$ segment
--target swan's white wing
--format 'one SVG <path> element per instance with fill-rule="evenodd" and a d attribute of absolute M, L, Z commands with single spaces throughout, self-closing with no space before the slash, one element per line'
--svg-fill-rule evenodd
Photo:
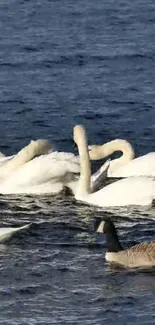
<path fill-rule="evenodd" d="M 111 175 L 109 173 L 109 176 L 117 177 L 121 177 L 140 176 L 155 176 L 155 152 L 151 152 L 153 153 L 148 153 L 148 154 L 134 159 L 130 161 L 127 165 L 118 169 Z"/>
<path fill-rule="evenodd" d="M 2 242 L 9 239 L 10 238 L 16 233 L 29 228 L 31 224 L 29 224 L 24 226 L 13 228 L 15 227 L 6 227 L 0 228 L 0 242 Z"/>
<path fill-rule="evenodd" d="M 96 173 L 91 176 L 91 192 L 96 192 L 99 188 L 101 185 L 103 188 L 103 184 L 105 180 L 107 177 L 108 170 L 110 165 L 110 159 L 106 161 Z"/>
<path fill-rule="evenodd" d="M 57 193 L 61 191 L 63 187 L 63 185 L 70 181 L 74 180 L 74 173 L 79 173 L 80 167 L 74 155 L 70 161 L 67 156 L 65 160 L 59 153 L 51 154 L 41 156 L 37 157 L 23 165 L 16 171 L 10 174 L 0 185 L 0 193 L 6 194 L 15 193 L 48 193 Z"/>
<path fill-rule="evenodd" d="M 50 153 L 51 158 L 59 160 L 74 162 L 79 163 L 79 156 L 75 156 L 73 153 L 65 152 L 54 151 Z"/>
<path fill-rule="evenodd" d="M 80 168 L 78 164 L 76 162 L 72 162 L 68 160 L 60 160 L 56 159 L 49 155 L 45 155 L 43 156 L 37 157 L 30 161 L 24 165 L 16 172 L 9 176 L 8 179 L 9 183 L 14 181 L 14 183 L 18 184 L 22 184 L 35 185 L 46 182 L 51 181 L 55 182 L 55 181 L 63 179 L 67 173 L 78 173 Z"/>

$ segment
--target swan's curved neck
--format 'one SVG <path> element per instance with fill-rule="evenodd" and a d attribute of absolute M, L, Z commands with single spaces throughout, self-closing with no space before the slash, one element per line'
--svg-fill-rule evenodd
<path fill-rule="evenodd" d="M 36 140 L 38 141 L 32 141 L 25 147 L 21 150 L 10 160 L 6 162 L 7 163 L 3 165 L 0 170 L 0 175 L 2 175 L 2 177 L 5 177 L 10 173 L 16 170 L 21 166 L 32 159 L 38 154 L 40 154 L 44 153 L 44 152 L 47 147 L 48 142 L 40 140 Z"/>
<path fill-rule="evenodd" d="M 135 155 L 134 151 L 131 145 L 128 141 L 121 139 L 115 139 L 117 140 L 113 140 L 103 145 L 102 145 L 101 149 L 104 157 L 106 157 L 110 155 L 115 152 L 119 151 L 122 152 L 122 156 L 119 158 L 115 159 L 111 161 L 110 171 L 113 172 L 120 167 L 121 167 L 127 164 L 130 160 L 134 159 Z"/>
<path fill-rule="evenodd" d="M 77 190 L 77 194 L 82 195 L 82 196 L 87 194 L 90 193 L 90 186 L 91 170 L 89 154 L 88 149 L 87 137 L 85 133 L 82 133 L 79 137 L 77 144 L 79 153 L 80 161 L 80 176 L 78 185 Z"/>

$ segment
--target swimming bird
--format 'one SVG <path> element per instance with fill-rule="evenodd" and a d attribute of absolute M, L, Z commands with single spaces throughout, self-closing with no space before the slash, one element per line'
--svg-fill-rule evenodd
<path fill-rule="evenodd" d="M 131 268 L 140 267 L 150 267 L 155 266 L 155 242 L 145 242 L 138 244 L 135 245 L 125 250 L 124 250 L 119 241 L 116 229 L 113 223 L 110 219 L 102 220 L 100 219 L 102 218 L 97 218 L 95 228 L 96 231 L 101 233 L 105 233 L 106 235 L 106 239 L 108 251 L 105 255 L 105 258 L 108 262 L 121 265 L 125 267 Z"/>
<path fill-rule="evenodd" d="M 89 151 L 90 159 L 93 160 L 97 160 L 102 159 L 109 156 L 115 152 L 122 152 L 122 153 L 121 157 L 111 160 L 110 165 L 108 171 L 108 177 L 119 177 L 142 176 L 155 176 L 155 152 L 151 152 L 145 155 L 135 158 L 135 155 L 134 150 L 132 146 L 128 141 L 121 139 L 116 139 L 101 145 L 90 145 L 89 147 Z"/>
<path fill-rule="evenodd" d="M 132 177 L 117 181 L 113 183 L 102 188 L 101 190 L 91 193 L 90 188 L 90 178 L 91 174 L 90 163 L 87 140 L 86 131 L 82 125 L 78 125 L 74 127 L 74 140 L 78 147 L 79 154 L 80 160 L 80 176 L 77 188 L 76 186 L 75 199 L 83 202 L 101 207 L 122 206 L 134 205 L 139 206 L 151 206 L 152 202 L 155 195 L 155 182 L 151 179 L 144 177 Z"/>
<path fill-rule="evenodd" d="M 16 156 L 20 156 L 20 157 L 14 157 L 11 161 L 10 173 L 3 173 L 3 178 L 0 178 L 0 194 L 46 194 L 48 193 L 53 194 L 60 193 L 64 187 L 68 187 L 75 193 L 80 171 L 79 157 L 75 156 L 73 153 L 61 152 L 51 152 L 47 154 L 41 155 L 30 160 L 20 165 L 19 161 L 22 161 L 18 158 L 22 157 L 23 163 L 24 161 L 23 155 L 26 156 L 28 151 L 26 147 Z M 91 191 L 96 190 L 106 177 L 109 164 L 109 160 L 105 165 L 98 170 L 97 173 L 93 174 L 91 178 Z M 15 169 L 13 162 L 17 161 L 18 163 L 18 168 Z M 6 169 L 8 171 L 8 162 L 4 166 L 3 172 Z"/>
<path fill-rule="evenodd" d="M 24 230 L 29 228 L 31 224 L 27 224 L 27 225 L 19 227 L 4 227 L 0 228 L 0 241 L 1 243 L 9 239 L 18 232 L 20 232 Z"/>
<path fill-rule="evenodd" d="M 0 162 L 0 182 L 3 178 L 4 179 L 14 171 L 18 170 L 18 169 L 36 156 L 38 155 L 42 155 L 46 153 L 51 149 L 51 144 L 47 141 L 49 140 L 40 139 L 39 140 L 33 141 L 33 140 L 25 147 L 21 150 L 15 155 L 7 157 L 1 157 Z"/>

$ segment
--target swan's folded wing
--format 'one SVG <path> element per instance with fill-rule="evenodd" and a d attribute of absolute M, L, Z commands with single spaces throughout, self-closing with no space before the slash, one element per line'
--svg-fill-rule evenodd
<path fill-rule="evenodd" d="M 50 153 L 50 157 L 53 159 L 55 159 L 59 161 L 68 161 L 74 163 L 78 163 L 79 165 L 79 156 L 75 156 L 74 154 L 69 152 L 64 152 L 54 151 Z"/>
<path fill-rule="evenodd" d="M 110 164 L 110 159 L 106 161 L 101 167 L 98 171 L 91 176 L 91 191 L 92 193 L 97 191 L 104 186 L 104 181 L 106 180 L 108 171 Z"/>
<path fill-rule="evenodd" d="M 75 174 L 79 173 L 80 169 L 79 164 L 76 159 L 72 161 L 68 160 L 59 159 L 57 154 L 54 158 L 53 153 L 37 157 L 23 165 L 16 171 L 12 172 L 8 177 L 1 181 L 0 186 L 0 193 L 6 194 L 13 193 L 31 193 L 31 188 L 34 194 L 37 186 L 41 186 L 39 193 L 45 190 L 49 192 L 58 192 L 60 187 L 61 190 L 63 186 L 59 186 L 53 191 L 50 185 L 58 183 L 66 184 L 66 182 L 75 180 Z M 44 189 L 44 184 L 46 185 Z"/>
<path fill-rule="evenodd" d="M 29 228 L 31 224 L 31 223 L 29 224 L 24 226 L 18 227 L 14 228 L 16 227 L 6 227 L 0 228 L 0 242 L 4 242 L 4 241 L 9 239 L 16 233 Z"/>
<path fill-rule="evenodd" d="M 112 176 L 115 177 L 122 177 L 141 176 L 150 176 L 154 177 L 155 175 L 155 152 L 151 152 L 143 156 L 138 157 L 134 159 L 127 163 L 128 164 L 119 168 L 114 172 Z"/>

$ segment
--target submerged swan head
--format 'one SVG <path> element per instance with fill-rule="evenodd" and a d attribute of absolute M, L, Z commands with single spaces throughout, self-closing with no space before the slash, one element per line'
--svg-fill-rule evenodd
<path fill-rule="evenodd" d="M 31 150 L 31 151 L 35 150 L 36 155 L 41 155 L 46 154 L 53 151 L 53 147 L 51 143 L 48 140 L 44 139 L 40 139 L 36 140 L 31 140 L 29 147 Z"/>

